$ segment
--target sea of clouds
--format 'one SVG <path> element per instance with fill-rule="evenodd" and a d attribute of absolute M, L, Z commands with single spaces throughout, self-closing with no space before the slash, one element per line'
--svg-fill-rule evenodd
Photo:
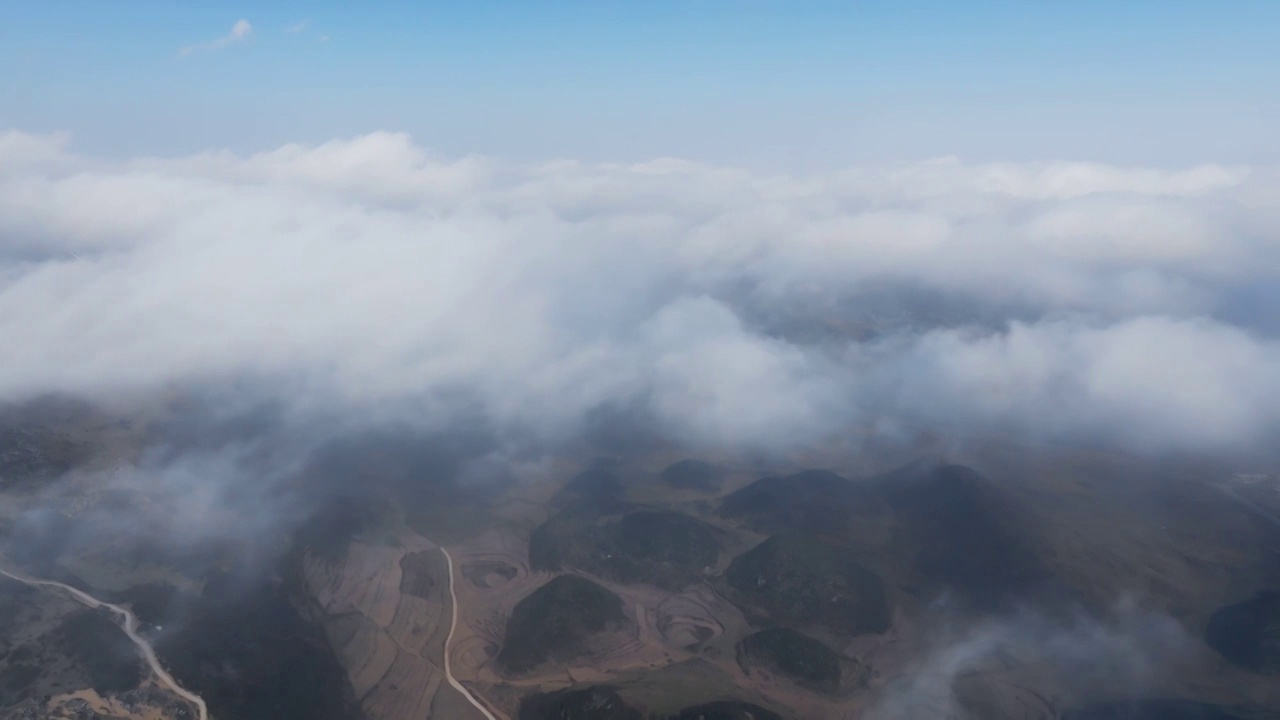
<path fill-rule="evenodd" d="M 403 134 L 377 133 L 310 146 L 290 145 L 246 157 L 227 152 L 108 160 L 78 154 L 65 136 L 0 132 L 0 402 L 56 393 L 111 399 L 187 387 L 251 388 L 301 412 L 396 417 L 444 427 L 461 407 L 497 429 L 555 439 L 581 434 L 602 407 L 635 407 L 668 437 L 716 444 L 778 446 L 864 428 L 1015 432 L 1059 441 L 1105 441 L 1136 451 L 1242 452 L 1268 445 L 1280 432 L 1280 178 L 1275 168 L 1204 166 L 1164 169 L 1069 163 L 971 165 L 953 158 L 808 175 L 767 175 L 664 158 L 641 164 L 513 164 L 490 158 L 439 158 Z"/>

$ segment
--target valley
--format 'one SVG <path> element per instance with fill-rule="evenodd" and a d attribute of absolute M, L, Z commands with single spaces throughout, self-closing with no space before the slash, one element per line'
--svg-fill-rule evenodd
<path fill-rule="evenodd" d="M 1161 466 L 1121 455 L 1025 448 L 994 440 L 943 456 L 927 446 L 893 458 L 828 452 L 766 462 L 728 455 L 689 458 L 662 452 L 591 459 L 555 458 L 548 479 L 477 488 L 417 475 L 414 463 L 385 450 L 364 471 L 364 494 L 341 493 L 318 504 L 302 523 L 267 546 L 231 542 L 148 548 L 103 519 L 124 514 L 136 528 L 156 522 L 167 506 L 119 484 L 104 492 L 101 474 L 139 462 L 140 431 L 83 434 L 81 473 L 63 471 L 4 486 L 7 593 L 31 605 L 22 624 L 5 626 L 6 656 L 0 717 L 98 717 L 339 720 L 438 718 L 486 720 L 855 719 L 939 718 L 967 720 L 1274 718 L 1280 711 L 1275 635 L 1280 534 L 1259 502 L 1222 490 L 1227 475 L 1210 463 Z M 134 659 L 105 677 L 90 658 L 35 667 L 23 659 L 57 647 L 39 639 L 94 608 L 105 615 L 95 623 Z M 43 452 L 25 451 L 22 473 L 41 466 Z M 52 491 L 63 509 L 42 515 Z"/>

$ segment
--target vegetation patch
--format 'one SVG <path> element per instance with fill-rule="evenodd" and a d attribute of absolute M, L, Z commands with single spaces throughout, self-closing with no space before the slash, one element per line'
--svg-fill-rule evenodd
<path fill-rule="evenodd" d="M 742 519 L 752 528 L 765 533 L 793 531 L 826 535 L 845 540 L 863 540 L 869 537 L 869 531 L 886 523 L 890 513 L 883 499 L 868 486 L 824 470 L 807 470 L 790 476 L 764 478 L 727 496 L 721 504 L 720 514 L 725 517 Z"/>
<path fill-rule="evenodd" d="M 722 479 L 720 471 L 709 463 L 690 459 L 686 459 L 675 463 L 664 469 L 660 475 L 662 481 L 673 487 L 712 493 L 719 491 L 722 484 Z"/>
<path fill-rule="evenodd" d="M 1210 617 L 1205 636 L 1206 643 L 1231 663 L 1255 672 L 1275 673 L 1280 672 L 1280 592 L 1269 591 L 1261 593 L 1251 600 L 1221 608 Z"/>
<path fill-rule="evenodd" d="M 173 584 L 162 582 L 140 584 L 115 594 L 112 599 L 113 602 L 127 604 L 141 622 L 152 625 L 161 625 L 171 616 L 183 600 L 183 593 Z"/>
<path fill-rule="evenodd" d="M 114 620 L 115 615 L 103 607 L 96 610 L 82 609 L 70 614 L 54 632 L 55 641 L 66 655 L 84 670 L 91 687 L 101 693 L 125 691 L 136 687 L 145 676 L 142 657 L 138 649 Z"/>
<path fill-rule="evenodd" d="M 27 487 L 61 475 L 88 459 L 92 453 L 86 444 L 75 441 L 67 434 L 39 425 L 0 425 L 0 489 Z"/>
<path fill-rule="evenodd" d="M 600 585 L 575 575 L 561 575 L 534 591 L 516 605 L 507 624 L 504 644 L 496 659 L 499 667 L 508 674 L 524 674 L 549 661 L 568 662 L 588 653 L 593 636 L 626 628 L 630 623 L 624 611 L 621 598 Z"/>
<path fill-rule="evenodd" d="M 683 709 L 670 720 L 783 720 L 782 716 L 753 704 L 749 703 L 733 701 L 717 701 Z"/>
<path fill-rule="evenodd" d="M 908 549 L 910 566 L 926 584 L 953 592 L 976 608 L 990 610 L 1005 606 L 1049 579 L 1049 575 L 1032 550 L 1033 542 L 1020 528 L 1019 509 L 990 481 L 972 469 L 956 464 L 919 471 L 890 474 L 878 486 L 894 511 L 900 530 L 895 546 Z"/>
<path fill-rule="evenodd" d="M 582 511 L 558 514 L 535 530 L 530 539 L 530 562 L 535 569 L 552 571 L 573 568 L 625 584 L 646 583 L 665 589 L 676 590 L 697 579 L 707 568 L 716 566 L 720 553 L 720 544 L 712 527 L 696 519 L 676 512 L 658 511 L 639 511 L 617 518 L 602 518 Z"/>
<path fill-rule="evenodd" d="M 400 560 L 401 574 L 400 592 L 424 599 L 429 599 L 436 584 L 433 574 L 433 568 L 438 567 L 436 559 L 441 557 L 441 553 L 434 551 L 419 551 L 405 554 Z"/>
<path fill-rule="evenodd" d="M 808 534 L 786 534 L 775 536 L 733 560 L 724 576 L 728 591 L 748 613 L 748 617 L 762 615 L 777 624 L 818 629 L 845 636 L 884 632 L 890 626 L 890 611 L 881 579 L 858 563 L 849 548 L 826 543 Z"/>
<path fill-rule="evenodd" d="M 303 618 L 280 585 L 272 583 L 245 585 L 232 576 L 216 572 L 208 577 L 202 595 L 194 604 L 186 622 L 161 636 L 156 648 L 163 662 L 183 685 L 205 698 L 212 716 L 248 720 L 278 720 L 282 718 L 307 718 L 311 720 L 354 720 L 361 715 L 345 672 L 334 658 L 321 629 Z"/>
<path fill-rule="evenodd" d="M 345 557 L 353 538 L 378 526 L 382 521 L 387 511 L 386 502 L 377 496 L 362 496 L 343 495 L 334 498 L 323 505 L 298 531 L 297 543 L 317 556 L 333 563 Z"/>
<path fill-rule="evenodd" d="M 599 514 L 618 514 L 625 506 L 625 487 L 619 478 L 607 469 L 596 467 L 582 472 L 571 478 L 555 495 L 551 503 L 557 507 L 593 511 Z"/>
<path fill-rule="evenodd" d="M 605 685 L 578 690 L 566 690 L 530 696 L 521 701 L 517 720 L 643 720 L 641 712 L 625 703 L 614 688 Z"/>
<path fill-rule="evenodd" d="M 799 686 L 822 693 L 837 693 L 844 687 L 858 683 L 863 678 L 856 661 L 844 658 L 819 641 L 790 628 L 771 628 L 753 634 L 743 639 L 737 647 L 737 661 L 744 671 L 750 673 L 752 668 L 759 666 L 786 677 Z"/>
<path fill-rule="evenodd" d="M 1121 702 L 1101 703 L 1082 707 L 1065 713 L 1062 720 L 1244 720 L 1244 718 L 1221 706 L 1188 701 L 1157 699 L 1146 699 Z"/>

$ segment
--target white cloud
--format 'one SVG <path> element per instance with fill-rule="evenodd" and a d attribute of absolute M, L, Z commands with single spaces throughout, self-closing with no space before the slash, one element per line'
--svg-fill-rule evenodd
<path fill-rule="evenodd" d="M 1280 281 L 1280 218 L 1266 201 L 1280 186 L 1270 169 L 1198 168 L 1176 171 L 1074 165 L 970 166 L 948 161 L 802 177 L 766 176 L 669 160 L 633 165 L 558 163 L 520 167 L 480 158 L 436 159 L 402 134 L 379 133 L 312 146 L 290 145 L 248 157 L 225 153 L 113 162 L 77 157 L 61 138 L 0 134 L 0 329 L 7 355 L 0 367 L 0 400 L 51 390 L 107 394 L 247 376 L 270 379 L 293 402 L 367 409 L 406 400 L 425 408 L 436 391 L 463 392 L 499 424 L 567 434 L 600 403 L 640 401 L 674 435 L 713 442 L 783 443 L 887 419 L 945 429 L 997 428 L 1067 439 L 1100 437 L 1136 448 L 1239 449 L 1275 440 L 1280 424 L 1280 344 L 1246 319 L 1215 319 L 1234 287 Z M 816 326 L 820 343 L 804 338 Z"/>
<path fill-rule="evenodd" d="M 304 19 L 286 27 L 285 32 L 293 34 L 300 33 L 307 29 L 310 23 L 310 19 Z"/>
<path fill-rule="evenodd" d="M 1144 316 L 1100 326 L 1068 322 L 1015 323 L 1007 332 L 979 335 L 951 330 L 933 331 L 892 357 L 896 368 L 877 368 L 888 375 L 887 383 L 908 383 L 892 398 L 897 409 L 923 420 L 981 427 L 993 424 L 1055 438 L 1119 441 L 1137 449 L 1166 449 L 1170 447 L 1246 447 L 1266 441 L 1280 428 L 1280 413 L 1275 409 L 1280 397 L 1280 342 L 1253 337 L 1243 330 L 1207 320 Z"/>
<path fill-rule="evenodd" d="M 198 51 L 215 50 L 247 40 L 253 30 L 251 23 L 244 19 L 239 19 L 232 27 L 228 34 L 206 43 L 183 47 L 179 52 L 179 56 L 186 56 Z"/>
<path fill-rule="evenodd" d="M 0 165 L 0 176 L 24 172 L 32 168 L 47 170 L 64 165 L 71 160 L 67 152 L 69 136 L 62 134 L 43 136 L 35 136 L 13 131 L 0 132 L 0 157 L 3 161 Z"/>

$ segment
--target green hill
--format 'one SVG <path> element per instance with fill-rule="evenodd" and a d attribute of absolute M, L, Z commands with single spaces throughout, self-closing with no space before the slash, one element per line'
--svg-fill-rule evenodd
<path fill-rule="evenodd" d="M 1231 663 L 1255 672 L 1280 673 L 1280 592 L 1272 591 L 1260 593 L 1251 600 L 1221 608 L 1211 615 L 1205 634 L 1206 643 Z"/>
<path fill-rule="evenodd" d="M 821 693 L 836 693 L 849 686 L 858 684 L 864 679 L 857 662 L 840 656 L 820 641 L 789 628 L 781 627 L 768 629 L 747 636 L 737 645 L 737 657 L 740 667 L 749 674 L 754 667 L 761 667 L 788 678 L 799 686 Z"/>
<path fill-rule="evenodd" d="M 549 661 L 568 662 L 588 652 L 592 635 L 623 629 L 630 624 L 619 597 L 596 583 L 574 575 L 561 575 L 534 591 L 516 605 L 508 622 L 503 646 L 496 659 L 500 669 L 507 674 L 524 674 Z"/>
<path fill-rule="evenodd" d="M 744 520 L 748 527 L 769 534 L 790 531 L 813 533 L 854 542 L 873 542 L 890 518 L 890 511 L 882 498 L 871 487 L 823 470 L 808 470 L 789 476 L 764 478 L 725 497 L 718 512 L 724 517 Z"/>
<path fill-rule="evenodd" d="M 845 636 L 884 632 L 890 626 L 890 610 L 881 579 L 857 562 L 849 548 L 826 543 L 808 534 L 785 534 L 775 536 L 733 560 L 724 576 L 728 592 L 749 615 L 764 616 L 774 623 L 801 628 L 814 628 Z"/>
<path fill-rule="evenodd" d="M 531 566 L 540 570 L 579 569 L 594 575 L 626 584 L 645 583 L 673 591 L 698 578 L 706 567 L 716 565 L 721 548 L 712 527 L 696 519 L 676 512 L 658 511 L 634 512 L 618 518 L 601 518 L 589 512 L 578 511 L 558 514 L 536 529 L 531 536 L 529 550 Z"/>
<path fill-rule="evenodd" d="M 686 459 L 675 463 L 664 469 L 660 475 L 663 482 L 673 487 L 708 492 L 715 492 L 720 489 L 722 482 L 720 472 L 713 466 L 705 462 L 690 459 Z"/>

